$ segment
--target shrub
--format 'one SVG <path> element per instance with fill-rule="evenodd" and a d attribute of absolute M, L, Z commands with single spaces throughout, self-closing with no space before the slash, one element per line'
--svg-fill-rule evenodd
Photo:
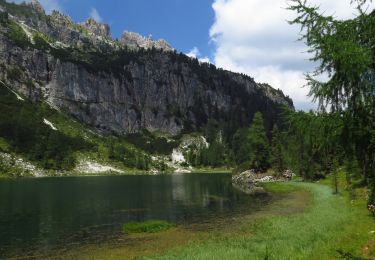
<path fill-rule="evenodd" d="M 16 23 L 12 21 L 9 21 L 8 26 L 8 31 L 6 35 L 10 40 L 11 40 L 17 45 L 22 48 L 24 48 L 30 46 L 31 44 L 28 38 L 28 37 L 22 28 Z"/>
<path fill-rule="evenodd" d="M 38 49 L 43 50 L 47 50 L 51 47 L 50 46 L 48 42 L 48 41 L 44 35 L 39 33 L 35 33 L 33 37 L 35 43 L 35 47 Z"/>
<path fill-rule="evenodd" d="M 27 101 L 19 102 L 14 94 L 4 87 L 0 85 L 0 137 L 10 145 L 11 152 L 19 153 L 32 161 L 47 169 L 59 170 L 60 169 L 69 170 L 74 168 L 76 162 L 74 152 L 92 149 L 92 145 L 79 137 L 70 137 L 59 131 L 55 131 L 43 123 L 43 117 L 49 113 L 41 104 L 33 104 Z"/>

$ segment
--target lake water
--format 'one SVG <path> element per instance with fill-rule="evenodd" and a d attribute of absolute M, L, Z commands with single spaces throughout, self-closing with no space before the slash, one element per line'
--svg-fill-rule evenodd
<path fill-rule="evenodd" d="M 182 175 L 132 176 L 54 178 L 7 180 L 0 180 L 0 258 L 12 256 L 26 255 L 30 252 L 37 251 L 46 252 L 68 246 L 78 246 L 82 244 L 99 243 L 121 233 L 121 226 L 130 221 L 141 221 L 149 219 L 163 219 L 179 225 L 187 225 L 208 222 L 222 218 L 232 217 L 238 214 L 249 214 L 260 209 L 274 199 L 271 195 L 261 194 L 250 196 L 234 189 L 231 184 L 231 176 L 227 174 L 184 174 Z"/>

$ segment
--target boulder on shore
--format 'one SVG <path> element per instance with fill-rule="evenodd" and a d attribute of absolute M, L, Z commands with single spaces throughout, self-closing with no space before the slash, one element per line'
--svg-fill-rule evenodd
<path fill-rule="evenodd" d="M 255 170 L 248 170 L 241 173 L 233 175 L 232 178 L 232 185 L 237 188 L 246 193 L 250 194 L 262 192 L 265 192 L 263 188 L 257 185 L 260 183 L 280 181 L 290 181 L 294 175 L 293 171 L 288 170 L 284 171 L 280 178 L 277 178 L 271 175 L 266 174 L 262 173 L 256 173 Z"/>

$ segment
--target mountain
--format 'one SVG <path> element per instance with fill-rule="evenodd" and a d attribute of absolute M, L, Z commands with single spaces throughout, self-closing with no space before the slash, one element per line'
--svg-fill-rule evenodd
<path fill-rule="evenodd" d="M 216 68 L 214 65 L 200 62 L 174 50 L 165 40 L 154 41 L 149 37 L 143 37 L 135 33 L 125 32 L 119 40 L 112 39 L 109 26 L 90 19 L 81 24 L 74 23 L 70 17 L 55 11 L 47 16 L 38 1 L 19 5 L 9 3 L 1 0 L 0 47 L 0 78 L 15 91 L 35 102 L 45 100 L 50 106 L 68 113 L 80 121 L 92 126 L 103 132 L 119 135 L 138 132 L 143 129 L 151 131 L 159 130 L 173 134 L 198 130 L 212 120 L 231 124 L 239 127 L 250 123 L 254 112 L 262 111 L 269 129 L 277 120 L 281 105 L 293 106 L 292 101 L 279 90 L 274 89 L 266 84 L 258 84 L 250 77 Z"/>
<path fill-rule="evenodd" d="M 234 145 L 243 142 L 248 128 L 256 112 L 262 113 L 268 134 L 275 123 L 282 123 L 280 112 L 286 107 L 293 108 L 292 99 L 267 84 L 258 84 L 251 77 L 217 68 L 212 64 L 204 63 L 177 52 L 166 40 L 155 40 L 126 30 L 118 40 L 112 38 L 109 26 L 90 19 L 83 23 L 76 23 L 69 17 L 55 10 L 48 16 L 37 0 L 19 5 L 0 0 L 0 175 L 15 176 L 32 176 L 84 174 L 111 172 L 118 174 L 141 172 L 184 172 L 199 168 L 212 167 L 228 168 L 235 167 L 240 163 L 236 158 L 246 157 L 241 149 L 235 149 Z"/>

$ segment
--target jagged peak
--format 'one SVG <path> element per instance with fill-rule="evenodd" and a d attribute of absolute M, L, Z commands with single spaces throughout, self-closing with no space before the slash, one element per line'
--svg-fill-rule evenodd
<path fill-rule="evenodd" d="M 45 10 L 41 4 L 38 0 L 33 0 L 29 3 L 28 4 L 31 8 L 39 13 L 45 14 Z"/>
<path fill-rule="evenodd" d="M 97 22 L 96 20 L 92 18 L 88 18 L 85 23 L 82 24 L 84 27 L 93 33 L 98 36 L 101 36 L 107 38 L 111 38 L 110 26 L 107 24 Z"/>
<path fill-rule="evenodd" d="M 52 18 L 56 21 L 69 23 L 71 23 L 69 24 L 74 23 L 72 18 L 71 17 L 60 12 L 56 10 L 53 10 L 50 16 Z"/>
<path fill-rule="evenodd" d="M 143 48 L 146 49 L 150 49 L 154 48 L 158 49 L 162 49 L 165 51 L 172 51 L 174 50 L 169 43 L 165 40 L 164 39 L 154 40 L 151 35 L 150 35 L 146 37 L 134 32 L 124 31 L 124 32 L 120 40 L 120 41 L 124 46 L 135 49 Z"/>

